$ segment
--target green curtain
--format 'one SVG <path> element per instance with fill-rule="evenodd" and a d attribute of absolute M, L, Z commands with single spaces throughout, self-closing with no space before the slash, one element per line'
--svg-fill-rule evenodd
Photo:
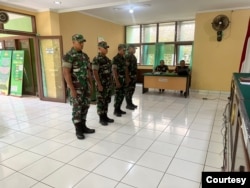
<path fill-rule="evenodd" d="M 191 48 L 190 52 L 188 52 L 188 54 L 187 53 L 187 52 L 185 53 L 185 49 L 184 46 L 179 46 L 178 50 L 179 50 L 178 56 L 177 59 L 177 64 L 179 64 L 180 60 L 184 59 L 185 61 L 185 54 L 190 56 L 189 63 L 188 61 L 190 69 L 192 68 L 193 53 L 193 45 L 188 45 L 192 47 Z"/>
<path fill-rule="evenodd" d="M 160 60 L 164 59 L 165 47 L 164 43 L 156 43 L 155 52 L 155 59 L 153 67 L 153 69 L 160 64 Z"/>
<path fill-rule="evenodd" d="M 177 64 L 178 66 L 181 60 L 185 60 L 184 55 L 185 54 L 184 51 L 184 47 L 182 46 L 178 46 L 178 52 L 177 56 L 178 54 L 177 59 Z"/>
<path fill-rule="evenodd" d="M 41 60 L 41 64 L 42 78 L 43 89 L 43 93 L 45 97 L 48 97 L 47 83 L 45 71 L 44 60 L 43 55 L 40 55 Z M 42 47 L 40 50 L 40 54 L 42 54 Z"/>
<path fill-rule="evenodd" d="M 193 58 L 193 46 L 192 44 L 192 48 L 190 60 L 190 65 L 189 66 L 190 70 L 192 70 Z"/>
<path fill-rule="evenodd" d="M 148 57 L 148 45 L 144 45 L 143 48 L 143 58 L 142 56 L 143 61 L 143 65 L 148 65 L 149 64 Z"/>

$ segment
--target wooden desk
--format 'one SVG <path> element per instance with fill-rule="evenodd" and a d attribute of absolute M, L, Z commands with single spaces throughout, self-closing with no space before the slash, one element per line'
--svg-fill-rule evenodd
<path fill-rule="evenodd" d="M 149 73 L 145 73 L 144 76 L 142 91 L 142 93 L 144 93 L 148 91 L 148 88 L 164 89 L 169 90 L 177 90 L 182 91 L 184 92 L 184 96 L 187 97 L 189 94 L 189 84 L 190 76 L 180 76 L 175 73 L 156 74 Z"/>
<path fill-rule="evenodd" d="M 229 113 L 225 114 L 230 116 L 223 121 L 231 120 L 225 124 L 225 131 L 224 142 L 226 146 L 224 149 L 224 158 L 223 162 L 224 171 L 235 171 L 233 172 L 243 171 L 250 172 L 250 89 L 249 85 L 240 84 L 239 79 L 241 77 L 249 77 L 250 73 L 233 73 L 231 84 L 231 87 Z"/>
<path fill-rule="evenodd" d="M 144 73 L 151 73 L 153 69 L 153 68 L 152 64 L 151 66 L 146 65 L 144 66 L 139 65 L 137 71 L 137 83 L 143 83 L 143 77 Z"/>

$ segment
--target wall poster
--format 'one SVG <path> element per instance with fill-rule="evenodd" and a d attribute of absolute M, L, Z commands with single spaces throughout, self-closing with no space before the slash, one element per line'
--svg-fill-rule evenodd
<path fill-rule="evenodd" d="M 0 50 L 0 94 L 3 95 L 8 95 L 9 93 L 10 73 L 11 75 L 11 65 L 12 51 L 10 50 Z"/>
<path fill-rule="evenodd" d="M 18 96 L 22 96 L 23 80 L 24 61 L 24 51 L 22 50 L 14 50 L 12 56 L 12 61 L 11 78 L 11 82 L 10 95 Z"/>

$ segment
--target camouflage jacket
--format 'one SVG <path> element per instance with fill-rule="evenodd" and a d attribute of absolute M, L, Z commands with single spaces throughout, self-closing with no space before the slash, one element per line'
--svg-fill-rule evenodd
<path fill-rule="evenodd" d="M 168 70 L 168 66 L 166 65 L 160 66 L 162 65 L 158 65 L 155 69 L 155 71 L 162 72 L 166 72 Z"/>
<path fill-rule="evenodd" d="M 126 62 L 125 57 L 119 54 L 118 54 L 113 58 L 112 63 L 112 68 L 116 68 L 117 70 L 118 76 L 124 76 L 125 78 L 126 66 Z"/>
<path fill-rule="evenodd" d="M 127 54 L 125 57 L 128 68 L 129 77 L 130 76 L 136 76 L 137 72 L 137 59 L 134 54 Z"/>
<path fill-rule="evenodd" d="M 104 56 L 100 54 L 99 54 L 95 57 L 94 58 L 92 64 L 92 68 L 93 70 L 97 70 L 102 86 L 108 86 L 108 87 L 112 85 L 112 73 L 111 66 L 112 68 L 111 60 L 106 56 Z"/>
<path fill-rule="evenodd" d="M 71 72 L 73 85 L 78 86 L 85 86 L 85 88 L 88 84 L 88 68 L 90 64 L 89 58 L 87 54 L 81 51 L 77 51 L 73 48 L 71 48 L 71 50 L 66 53 L 63 57 L 63 64 L 62 66 L 67 68 L 71 68 Z"/>

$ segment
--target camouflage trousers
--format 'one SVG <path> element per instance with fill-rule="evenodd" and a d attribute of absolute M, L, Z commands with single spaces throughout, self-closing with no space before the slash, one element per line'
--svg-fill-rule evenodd
<path fill-rule="evenodd" d="M 103 90 L 102 92 L 98 91 L 97 92 L 97 111 L 98 115 L 100 115 L 104 114 L 108 112 L 108 105 L 111 101 L 112 89 L 110 88 L 105 88 L 103 85 Z"/>
<path fill-rule="evenodd" d="M 119 109 L 121 106 L 125 96 L 126 88 L 125 83 L 125 79 L 121 77 L 119 77 L 119 81 L 121 85 L 121 87 L 120 88 L 116 88 L 115 91 L 114 101 L 114 105 L 115 109 Z"/>
<path fill-rule="evenodd" d="M 72 122 L 75 124 L 83 121 L 86 120 L 88 111 L 90 104 L 90 93 L 88 89 L 76 89 L 77 95 L 76 99 L 70 96 L 70 103 L 72 106 Z"/>
<path fill-rule="evenodd" d="M 127 104 L 131 104 L 132 102 L 132 98 L 135 90 L 136 84 L 136 78 L 132 78 L 134 77 L 130 78 L 131 80 L 131 81 L 126 88 L 126 93 L 125 95 Z"/>

